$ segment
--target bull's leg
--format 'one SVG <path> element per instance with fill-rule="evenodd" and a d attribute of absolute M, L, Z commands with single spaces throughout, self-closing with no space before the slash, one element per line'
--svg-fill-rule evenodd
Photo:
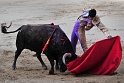
<path fill-rule="evenodd" d="M 54 60 L 51 56 L 50 58 L 51 55 L 49 55 L 48 57 L 47 55 L 49 62 L 50 60 L 51 68 L 49 72 L 50 75 L 53 75 L 54 73 Z"/>
<path fill-rule="evenodd" d="M 47 67 L 43 61 L 40 54 L 38 53 L 36 53 L 36 55 L 41 64 L 43 69 L 46 70 L 47 70 Z"/>
<path fill-rule="evenodd" d="M 59 70 L 58 60 L 56 60 L 56 67 L 55 65 L 56 70 Z"/>
<path fill-rule="evenodd" d="M 54 74 L 54 60 L 52 56 L 53 55 L 51 55 L 47 53 L 45 53 L 45 54 L 50 62 L 51 66 L 51 69 L 49 70 L 49 74 L 52 75 Z"/>
<path fill-rule="evenodd" d="M 21 54 L 22 50 L 19 51 L 18 49 L 15 53 L 14 61 L 12 66 L 14 70 L 16 67 L 16 62 L 19 55 Z"/>

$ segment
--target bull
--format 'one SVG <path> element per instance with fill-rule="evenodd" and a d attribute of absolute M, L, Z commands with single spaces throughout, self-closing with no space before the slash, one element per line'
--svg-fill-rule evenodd
<path fill-rule="evenodd" d="M 36 55 L 41 64 L 44 69 L 47 69 L 47 67 L 43 61 L 41 57 L 41 53 L 44 46 L 48 39 L 50 38 L 49 44 L 43 52 L 47 57 L 51 65 L 51 69 L 49 70 L 49 74 L 54 74 L 54 59 L 56 62 L 56 69 L 60 70 L 60 72 L 65 72 L 67 70 L 66 63 L 67 63 L 77 58 L 77 56 L 74 51 L 72 45 L 70 41 L 64 32 L 59 26 L 60 25 L 48 24 L 32 24 L 22 25 L 21 27 L 14 31 L 7 32 L 7 30 L 6 29 L 10 27 L 12 23 L 11 23 L 9 27 L 6 26 L 1 24 L 1 31 L 6 34 L 11 33 L 18 32 L 16 40 L 16 45 L 17 51 L 16 49 L 15 54 L 14 61 L 12 67 L 14 69 L 16 69 L 16 63 L 17 59 L 23 50 L 24 49 L 28 49 L 32 51 L 36 52 Z"/>

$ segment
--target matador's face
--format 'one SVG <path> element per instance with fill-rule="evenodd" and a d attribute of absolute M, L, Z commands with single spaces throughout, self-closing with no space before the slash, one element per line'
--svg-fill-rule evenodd
<path fill-rule="evenodd" d="M 95 18 L 93 17 L 89 17 L 89 20 L 93 20 Z"/>

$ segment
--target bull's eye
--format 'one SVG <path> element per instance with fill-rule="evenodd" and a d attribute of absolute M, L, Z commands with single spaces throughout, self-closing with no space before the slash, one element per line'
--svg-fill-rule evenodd
<path fill-rule="evenodd" d="M 68 60 L 66 58 L 65 62 L 68 63 Z"/>

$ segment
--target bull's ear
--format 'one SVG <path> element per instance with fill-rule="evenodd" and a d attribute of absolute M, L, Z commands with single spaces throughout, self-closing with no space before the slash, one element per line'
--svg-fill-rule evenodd
<path fill-rule="evenodd" d="M 65 61 L 66 57 L 67 57 L 71 58 L 72 54 L 70 53 L 65 53 L 62 58 L 63 63 L 66 65 L 66 59 Z"/>

